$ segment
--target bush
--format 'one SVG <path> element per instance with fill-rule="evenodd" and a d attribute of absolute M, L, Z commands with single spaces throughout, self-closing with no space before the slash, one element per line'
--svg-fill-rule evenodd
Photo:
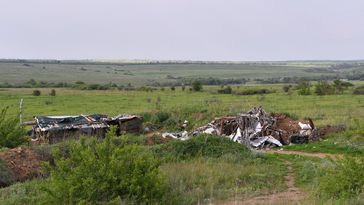
<path fill-rule="evenodd" d="M 292 85 L 284 85 L 283 88 L 282 88 L 285 93 L 288 93 L 292 87 Z"/>
<path fill-rule="evenodd" d="M 40 96 L 41 95 L 41 91 L 39 90 L 33 90 L 32 95 L 35 96 Z"/>
<path fill-rule="evenodd" d="M 197 80 L 196 80 L 192 82 L 192 90 L 195 91 L 201 91 L 203 88 L 201 82 Z"/>
<path fill-rule="evenodd" d="M 42 193 L 41 188 L 45 181 L 41 180 L 32 180 L 30 181 L 23 182 L 21 183 L 17 183 L 5 188 L 0 189 L 0 204 L 13 205 L 27 204 L 28 205 L 39 205 L 42 200 L 44 194 Z"/>
<path fill-rule="evenodd" d="M 231 94 L 232 92 L 232 88 L 229 86 L 226 87 L 218 90 L 219 95 L 220 94 Z"/>
<path fill-rule="evenodd" d="M 56 96 L 56 90 L 54 89 L 52 89 L 49 95 L 52 96 Z"/>
<path fill-rule="evenodd" d="M 47 195 L 45 203 L 52 204 L 101 204 L 129 202 L 140 204 L 153 204 L 162 198 L 164 194 L 164 184 L 159 171 L 159 163 L 151 154 L 140 147 L 135 145 L 128 145 L 124 143 L 117 145 L 112 141 L 116 137 L 110 134 L 100 143 L 94 138 L 88 141 L 81 139 L 80 143 L 74 142 L 70 148 L 69 153 L 69 158 L 63 157 L 59 151 L 54 153 L 55 162 L 55 166 L 48 165 L 47 169 L 50 174 L 49 182 L 44 188 Z M 108 133 L 115 133 L 111 131 Z"/>
<path fill-rule="evenodd" d="M 315 89 L 315 93 L 318 95 L 331 95 L 335 93 L 335 88 L 332 86 L 326 81 L 320 81 L 320 83 L 319 81 L 317 85 L 316 83 Z"/>
<path fill-rule="evenodd" d="M 301 95 L 310 95 L 311 93 L 311 89 L 310 91 L 311 86 L 309 82 L 307 81 L 301 80 L 303 81 L 299 81 L 298 85 L 296 87 L 297 91 L 298 89 L 298 94 Z"/>
<path fill-rule="evenodd" d="M 19 122 L 17 118 L 7 118 L 6 116 L 7 108 L 3 108 L 0 114 L 0 147 L 3 147 L 14 148 L 26 142 L 27 138 L 25 137 L 26 133 L 25 128 L 21 127 Z"/>
<path fill-rule="evenodd" d="M 364 86 L 358 86 L 360 87 L 356 87 L 353 92 L 353 94 L 358 95 L 364 95 Z"/>
<path fill-rule="evenodd" d="M 10 171 L 7 167 L 5 163 L 0 159 L 0 188 L 3 187 L 9 186 L 10 185 L 14 183 L 14 180 L 12 175 Z"/>
<path fill-rule="evenodd" d="M 344 90 L 348 89 L 348 87 L 350 87 L 355 86 L 351 83 L 346 81 L 337 80 L 334 80 L 333 83 L 333 87 L 335 88 L 335 92 L 338 93 L 343 93 Z"/>
<path fill-rule="evenodd" d="M 151 120 L 153 123 L 160 124 L 164 122 L 169 119 L 170 116 L 169 113 L 165 112 L 159 112 L 157 113 L 153 116 Z"/>

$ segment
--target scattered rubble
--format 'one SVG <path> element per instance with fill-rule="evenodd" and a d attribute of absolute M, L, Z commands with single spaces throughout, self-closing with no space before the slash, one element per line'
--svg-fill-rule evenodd
<path fill-rule="evenodd" d="M 205 126 L 201 127 L 190 133 L 186 131 L 175 133 L 165 133 L 161 136 L 184 140 L 186 140 L 199 134 L 211 134 L 230 138 L 232 141 L 244 144 L 248 147 L 257 149 L 275 146 L 279 147 L 293 143 L 305 143 L 316 140 L 321 137 L 318 131 L 311 120 L 307 123 L 296 121 L 293 120 L 284 115 L 275 113 L 269 114 L 264 111 L 260 106 L 259 108 L 254 108 L 249 112 L 232 116 L 218 118 L 209 123 Z"/>

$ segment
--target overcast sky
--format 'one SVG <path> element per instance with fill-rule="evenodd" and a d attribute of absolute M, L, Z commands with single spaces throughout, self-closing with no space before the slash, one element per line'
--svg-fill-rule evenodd
<path fill-rule="evenodd" d="M 0 58 L 73 59 L 148 59 L 171 60 L 291 60 L 326 59 L 364 59 L 364 0 L 358 0 L 172 0 L 0 0 Z"/>

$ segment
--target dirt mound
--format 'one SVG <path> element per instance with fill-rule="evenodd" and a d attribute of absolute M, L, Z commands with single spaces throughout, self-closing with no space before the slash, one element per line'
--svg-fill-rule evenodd
<path fill-rule="evenodd" d="M 290 144 L 290 136 L 299 132 L 301 129 L 298 123 L 298 121 L 296 121 L 282 114 L 276 113 L 272 113 L 271 116 L 277 119 L 274 129 L 281 131 L 281 133 L 282 133 L 280 137 L 282 142 L 287 145 L 288 144 Z"/>
<path fill-rule="evenodd" d="M 343 131 L 345 130 L 345 126 L 341 125 L 331 126 L 332 125 L 327 125 L 327 126 L 320 128 L 319 129 L 319 134 L 321 138 L 322 138 L 327 135 L 330 134 L 338 133 Z"/>
<path fill-rule="evenodd" d="M 156 132 L 151 132 L 146 135 L 147 139 L 146 140 L 146 145 L 148 145 L 163 144 L 167 143 L 173 139 L 169 138 L 165 138 L 160 135 L 160 133 Z"/>
<path fill-rule="evenodd" d="M 0 153 L 0 158 L 6 165 L 9 170 L 10 170 L 13 177 L 16 182 L 20 182 L 28 180 L 37 177 L 41 176 L 41 172 L 40 161 L 39 157 L 35 152 L 28 148 L 24 148 L 20 147 L 1 152 Z"/>

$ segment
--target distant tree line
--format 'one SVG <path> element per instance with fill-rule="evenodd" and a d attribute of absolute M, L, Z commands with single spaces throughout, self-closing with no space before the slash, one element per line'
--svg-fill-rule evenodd
<path fill-rule="evenodd" d="M 176 81 L 164 82 L 156 82 L 156 81 L 148 83 L 148 86 L 161 87 L 176 86 L 191 85 L 195 81 L 199 81 L 201 84 L 206 85 L 235 85 L 248 83 L 249 79 L 243 78 L 236 79 L 232 78 L 227 79 L 223 78 L 211 78 L 213 77 L 205 78 L 190 78 L 178 77 L 174 77 L 170 75 L 167 75 L 166 79 L 174 80 Z"/>
<path fill-rule="evenodd" d="M 341 94 L 350 87 L 351 87 L 355 86 L 351 83 L 346 81 L 336 80 L 335 80 L 331 83 L 327 81 L 320 81 L 313 85 L 308 81 L 301 80 L 294 88 L 292 85 L 287 85 L 283 86 L 283 91 L 288 93 L 291 89 L 291 88 L 296 89 L 299 95 L 311 95 L 313 89 L 314 94 L 319 95 L 324 95 Z"/>

